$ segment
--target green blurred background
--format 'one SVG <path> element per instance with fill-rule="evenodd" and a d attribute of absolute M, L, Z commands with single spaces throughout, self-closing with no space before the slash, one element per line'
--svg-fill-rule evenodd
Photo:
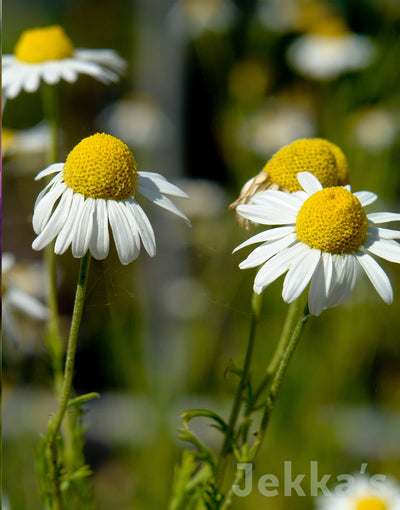
<path fill-rule="evenodd" d="M 352 30 L 371 37 L 377 55 L 367 68 L 329 80 L 316 80 L 297 73 L 287 62 L 286 51 L 302 30 L 289 14 L 292 4 L 303 7 L 306 1 L 208 1 L 127 0 L 41 1 L 15 0 L 3 3 L 3 53 L 11 53 L 20 33 L 27 28 L 61 23 L 77 47 L 112 48 L 128 61 L 128 72 L 119 84 L 107 87 L 82 75 L 74 85 L 62 83 L 57 86 L 63 130 L 62 160 L 76 143 L 97 131 L 106 131 L 129 143 L 141 170 L 160 172 L 187 191 L 192 198 L 178 205 L 192 219 L 192 228 L 142 202 L 154 226 L 157 240 L 157 256 L 152 260 L 144 252 L 131 266 L 121 266 L 114 250 L 104 262 L 93 261 L 78 349 L 74 386 L 77 394 L 97 390 L 102 398 L 86 406 L 86 458 L 92 469 L 97 509 L 166 509 L 175 466 L 185 445 L 178 441 L 179 415 L 185 409 L 207 407 L 227 416 L 237 381 L 234 375 L 224 375 L 232 360 L 242 362 L 248 334 L 253 270 L 242 271 L 237 267 L 245 254 L 231 254 L 234 247 L 249 236 L 236 225 L 234 212 L 227 209 L 246 180 L 257 174 L 274 151 L 298 137 L 321 136 L 341 146 L 349 161 L 353 190 L 370 189 L 380 197 L 370 210 L 400 211 L 400 87 L 400 3 L 388 0 L 348 0 L 323 2 L 333 14 L 341 16 Z M 381 262 L 394 284 L 395 301 L 390 307 L 382 303 L 365 276 L 360 277 L 354 293 L 346 303 L 311 320 L 289 368 L 255 472 L 255 479 L 270 472 L 282 480 L 284 460 L 293 461 L 293 473 L 305 473 L 304 491 L 309 483 L 310 461 L 318 460 L 320 473 L 352 473 L 368 462 L 368 473 L 386 473 L 400 479 L 400 267 Z M 52 376 L 46 349 L 42 341 L 43 324 L 18 316 L 18 344 L 3 340 L 3 489 L 12 510 L 41 509 L 34 466 L 34 451 L 56 404 L 51 390 Z M 35 174 L 47 165 L 44 153 L 27 154 L 22 145 L 9 151 L 3 139 L 3 250 L 14 254 L 17 262 L 10 277 L 42 296 L 25 275 L 34 270 L 40 275 L 41 254 L 31 251 L 33 204 L 42 184 L 32 181 Z M 261 327 L 257 338 L 254 379 L 262 375 L 277 340 L 287 307 L 281 300 L 281 278 L 264 292 Z M 15 132 L 33 127 L 43 119 L 39 93 L 23 93 L 5 106 L 2 126 Z M 64 329 L 67 334 L 79 264 L 69 252 L 58 258 L 59 302 Z M 301 510 L 315 507 L 311 497 L 265 498 L 255 489 L 248 498 L 235 498 L 232 509 L 264 508 Z M 192 425 L 207 444 L 218 450 L 221 438 L 209 423 L 199 420 Z"/>

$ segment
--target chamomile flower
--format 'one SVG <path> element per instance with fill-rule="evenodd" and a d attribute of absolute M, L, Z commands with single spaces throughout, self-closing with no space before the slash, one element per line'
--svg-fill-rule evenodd
<path fill-rule="evenodd" d="M 4 98 L 15 98 L 23 89 L 27 92 L 35 92 L 39 87 L 41 80 L 49 84 L 54 84 L 63 79 L 71 83 L 75 82 L 80 74 L 89 75 L 106 84 L 117 81 L 125 69 L 126 63 L 115 51 L 108 49 L 101 50 L 97 49 L 75 48 L 61 26 L 56 25 L 52 26 L 29 29 L 22 33 L 14 49 L 14 54 L 7 54 L 2 57 L 2 87 Z"/>
<path fill-rule="evenodd" d="M 393 480 L 385 476 L 383 480 L 379 474 L 379 479 L 365 475 L 354 476 L 354 482 L 345 490 L 341 494 L 340 485 L 335 488 L 332 495 L 317 497 L 317 506 L 318 510 L 400 510 L 400 489 L 397 483 Z"/>
<path fill-rule="evenodd" d="M 309 33 L 302 35 L 289 46 L 287 56 L 292 67 L 301 74 L 312 79 L 321 80 L 332 80 L 344 73 L 359 70 L 368 66 L 374 58 L 376 49 L 374 43 L 364 35 L 352 33 L 340 18 L 331 17 L 318 22 Z"/>
<path fill-rule="evenodd" d="M 349 183 L 349 170 L 347 160 L 342 150 L 336 145 L 324 139 L 316 138 L 306 138 L 295 141 L 276 152 L 268 161 L 260 173 L 246 182 L 242 188 L 238 199 L 229 206 L 233 208 L 240 204 L 249 203 L 253 196 L 267 189 L 278 189 L 290 193 L 300 190 L 301 188 L 297 179 L 297 173 L 304 171 L 311 172 L 321 183 L 323 187 L 341 185 Z M 238 214 L 238 224 L 247 226 L 248 222 L 243 220 Z"/>
<path fill-rule="evenodd" d="M 102 260 L 108 255 L 110 242 L 109 229 L 110 225 L 119 258 L 122 264 L 128 264 L 139 256 L 141 242 L 150 256 L 154 256 L 156 252 L 156 243 L 153 229 L 147 216 L 135 198 L 137 191 L 154 203 L 181 217 L 190 224 L 187 218 L 173 203 L 168 196 L 188 198 L 187 194 L 157 173 L 138 171 L 133 154 L 123 142 L 107 133 L 97 133 L 82 140 L 68 155 L 65 163 L 56 163 L 37 174 L 36 180 L 55 173 L 54 177 L 38 196 L 34 209 L 33 220 L 33 229 L 38 236 L 32 244 L 33 249 L 41 250 L 55 238 L 55 254 L 63 254 L 71 245 L 73 257 L 82 258 L 88 250 L 95 259 Z"/>
<path fill-rule="evenodd" d="M 255 243 L 263 242 L 238 266 L 243 269 L 261 266 L 254 280 L 254 291 L 259 294 L 281 275 L 287 272 L 283 286 L 282 297 L 288 304 L 298 298 L 310 282 L 308 301 L 311 314 L 318 315 L 325 309 L 341 304 L 349 297 L 355 286 L 358 265 L 362 268 L 381 297 L 389 305 L 393 300 L 393 292 L 389 278 L 371 254 L 396 263 L 400 263 L 400 246 L 394 239 L 400 239 L 400 231 L 377 227 L 376 225 L 400 220 L 400 213 L 383 212 L 367 214 L 363 209 L 377 199 L 376 194 L 366 191 L 351 193 L 349 186 L 336 186 L 324 188 L 318 179 L 309 172 L 300 172 L 297 177 L 302 190 L 290 194 L 277 190 L 267 190 L 253 197 L 252 204 L 237 206 L 238 213 L 251 221 L 266 225 L 282 225 L 257 234 L 238 246 L 236 250 Z"/>

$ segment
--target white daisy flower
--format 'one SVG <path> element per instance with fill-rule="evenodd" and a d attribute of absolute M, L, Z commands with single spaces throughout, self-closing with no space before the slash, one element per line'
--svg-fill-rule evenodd
<path fill-rule="evenodd" d="M 335 488 L 332 495 L 318 497 L 316 500 L 318 510 L 400 510 L 400 490 L 398 484 L 392 479 L 388 477 L 380 475 L 374 477 L 370 477 L 366 475 L 358 475 L 353 478 L 353 482 L 348 484 L 348 487 L 341 487 L 340 484 Z"/>
<path fill-rule="evenodd" d="M 157 173 L 137 171 L 136 162 L 131 151 L 121 140 L 104 133 L 97 133 L 82 140 L 69 154 L 65 163 L 55 163 L 37 174 L 36 181 L 53 173 L 57 173 L 39 195 L 34 206 L 33 229 L 38 236 L 32 244 L 33 249 L 41 250 L 55 238 L 55 254 L 63 254 L 71 245 L 73 256 L 79 258 L 84 256 L 88 249 L 94 258 L 100 260 L 105 258 L 109 251 L 109 225 L 110 225 L 121 264 L 128 264 L 139 256 L 141 242 L 150 256 L 154 256 L 156 252 L 156 244 L 153 229 L 147 216 L 135 198 L 136 190 L 154 203 L 181 217 L 189 224 L 191 223 L 167 196 L 188 198 L 187 194 Z"/>
<path fill-rule="evenodd" d="M 394 239 L 400 239 L 400 231 L 390 230 L 376 225 L 400 220 L 400 213 L 385 212 L 366 214 L 363 208 L 377 200 L 376 194 L 366 191 L 351 193 L 349 186 L 324 188 L 316 177 L 308 172 L 302 172 L 297 175 L 302 190 L 290 194 L 277 190 L 267 190 L 252 197 L 252 204 L 237 206 L 238 213 L 246 219 L 265 225 L 281 226 L 261 232 L 238 246 L 235 250 L 259 242 L 263 242 L 238 266 L 243 269 L 262 265 L 255 278 L 254 291 L 259 294 L 278 277 L 287 272 L 283 286 L 282 297 L 288 304 L 298 298 L 310 282 L 308 302 L 311 314 L 318 315 L 325 309 L 338 305 L 345 301 L 354 289 L 358 265 L 364 270 L 378 293 L 387 304 L 392 304 L 393 294 L 391 284 L 386 274 L 370 254 L 400 264 L 400 246 Z"/>
<path fill-rule="evenodd" d="M 331 18 L 318 24 L 317 30 L 303 35 L 294 41 L 288 48 L 287 57 L 293 68 L 301 74 L 316 80 L 332 80 L 344 73 L 363 69 L 371 63 L 376 53 L 375 45 L 368 37 L 350 32 L 339 19 Z"/>
<path fill-rule="evenodd" d="M 15 98 L 23 89 L 27 92 L 35 92 L 39 87 L 41 80 L 51 85 L 57 83 L 62 79 L 72 83 L 76 81 L 79 74 L 89 75 L 106 84 L 119 81 L 119 75 L 123 73 L 126 67 L 126 63 L 115 51 L 108 49 L 101 50 L 97 49 L 75 49 L 71 41 L 61 26 L 55 25 L 47 27 L 30 29 L 22 33 L 14 49 L 14 54 L 7 54 L 2 56 L 2 89 L 4 98 Z"/>

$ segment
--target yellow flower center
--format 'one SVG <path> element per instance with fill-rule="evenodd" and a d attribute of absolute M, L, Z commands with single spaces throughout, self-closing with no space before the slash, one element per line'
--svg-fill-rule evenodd
<path fill-rule="evenodd" d="M 386 503 L 385 503 L 380 499 L 372 496 L 358 501 L 357 505 L 356 506 L 356 510 L 387 510 L 388 507 Z"/>
<path fill-rule="evenodd" d="M 29 63 L 38 63 L 46 61 L 57 60 L 68 58 L 73 55 L 74 49 L 72 42 L 65 33 L 62 27 L 55 25 L 42 28 L 36 28 L 24 31 L 21 35 L 14 49 L 14 55 L 18 60 Z"/>
<path fill-rule="evenodd" d="M 311 247 L 333 254 L 350 253 L 360 248 L 366 238 L 368 226 L 367 217 L 359 199 L 346 189 L 341 187 L 334 187 L 320 190 L 308 198 L 302 206 L 297 216 L 296 225 L 297 238 Z"/>
<path fill-rule="evenodd" d="M 304 139 L 298 140 L 284 147 L 272 156 L 263 169 L 268 175 L 271 181 L 277 184 L 282 189 L 292 192 L 300 190 L 301 187 L 297 179 L 297 172 L 307 171 L 313 174 L 319 180 L 323 187 L 329 187 L 341 184 L 339 180 L 338 162 L 332 149 L 332 144 L 323 139 Z"/>
<path fill-rule="evenodd" d="M 340 147 L 326 140 L 325 140 L 335 157 L 337 166 L 337 185 L 343 186 L 349 183 L 349 167 L 346 156 L 343 152 Z"/>
<path fill-rule="evenodd" d="M 109 199 L 120 201 L 134 195 L 138 178 L 136 162 L 131 151 L 122 141 L 110 135 L 97 133 L 82 140 L 69 154 L 63 167 L 63 177 L 66 184 L 76 192 L 81 194 L 85 197 Z"/>

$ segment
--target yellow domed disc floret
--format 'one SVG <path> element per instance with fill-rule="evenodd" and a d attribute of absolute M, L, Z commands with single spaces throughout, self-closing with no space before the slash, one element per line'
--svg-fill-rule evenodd
<path fill-rule="evenodd" d="M 271 181 L 275 183 L 282 189 L 291 192 L 297 191 L 301 189 L 300 185 L 297 179 L 297 173 L 307 171 L 313 174 L 321 183 L 323 187 L 335 186 L 339 184 L 338 175 L 338 166 L 335 155 L 332 150 L 332 144 L 326 140 L 315 138 L 317 139 L 300 139 L 284 147 L 274 154 L 262 170 L 267 173 Z"/>
<path fill-rule="evenodd" d="M 343 186 L 349 183 L 349 167 L 347 159 L 340 147 L 331 142 L 324 140 L 326 144 L 327 144 L 334 155 L 336 160 L 337 168 L 337 185 Z"/>
<path fill-rule="evenodd" d="M 23 62 L 30 63 L 37 63 L 54 60 L 69 58 L 73 55 L 74 47 L 71 41 L 65 33 L 62 27 L 55 25 L 52 26 L 27 30 L 22 33 L 18 41 L 14 50 L 14 54 L 17 59 Z"/>
<path fill-rule="evenodd" d="M 375 497 L 369 497 L 359 501 L 356 506 L 356 510 L 387 510 L 388 507 L 387 504 L 380 499 Z"/>
<path fill-rule="evenodd" d="M 345 188 L 340 187 L 324 188 L 310 196 L 303 204 L 297 216 L 296 225 L 297 238 L 302 242 L 307 244 L 312 248 L 333 254 L 339 254 L 350 253 L 359 249 L 366 239 L 368 223 L 366 214 L 358 198 Z"/>
<path fill-rule="evenodd" d="M 69 154 L 63 167 L 63 176 L 65 183 L 77 193 L 81 194 L 85 197 L 109 199 L 120 201 L 134 195 L 138 178 L 136 162 L 131 151 L 122 141 L 110 135 L 97 133 L 82 140 Z"/>

